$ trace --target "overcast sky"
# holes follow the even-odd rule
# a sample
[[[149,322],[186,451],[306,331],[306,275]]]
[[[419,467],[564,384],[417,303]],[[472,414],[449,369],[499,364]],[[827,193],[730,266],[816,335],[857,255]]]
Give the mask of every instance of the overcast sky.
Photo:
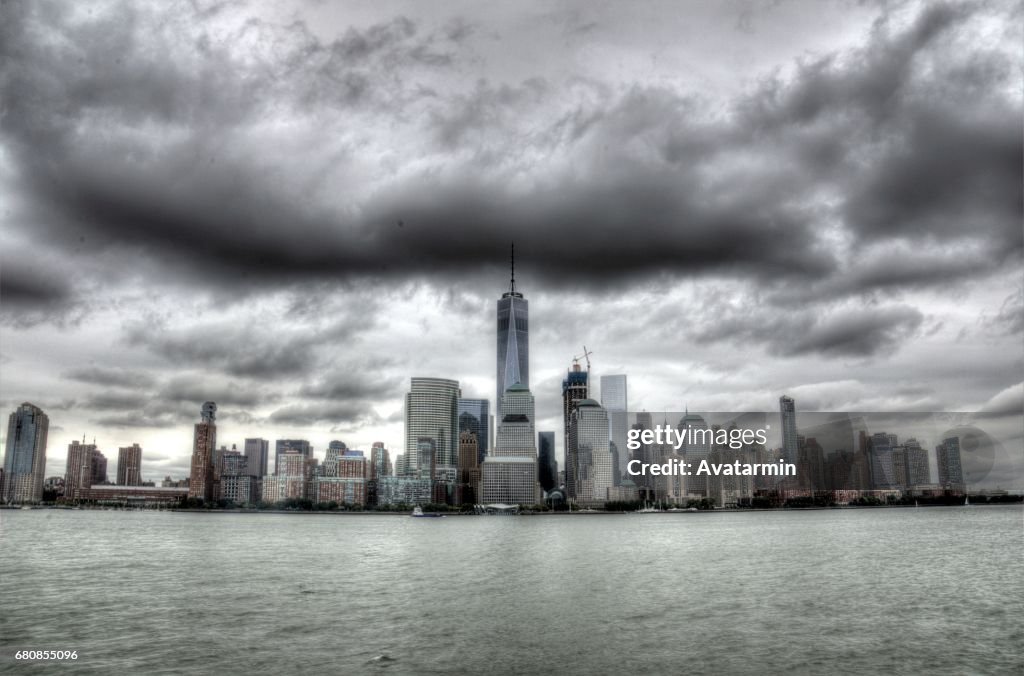
[[[575,3],[375,2],[347,3],[97,3],[6,2],[0,5],[0,403],[5,413],[24,400],[42,406],[51,419],[47,475],[63,474],[69,440],[93,437],[115,466],[118,446],[141,442],[145,479],[188,475],[192,428],[204,400],[218,402],[218,442],[241,447],[245,436],[311,439],[319,458],[331,438],[365,450],[377,439],[402,452],[402,398],[411,376],[454,377],[467,397],[494,395],[496,300],[508,285],[508,243],[516,241],[518,287],[531,302],[531,377],[541,429],[555,430],[561,447],[560,380],[584,344],[593,351],[593,375],[627,373],[633,410],[776,410],[781,393],[796,397],[798,410],[985,411],[1021,426],[1024,415],[1024,234],[1022,230],[1022,6],[1015,2],[717,2]]]

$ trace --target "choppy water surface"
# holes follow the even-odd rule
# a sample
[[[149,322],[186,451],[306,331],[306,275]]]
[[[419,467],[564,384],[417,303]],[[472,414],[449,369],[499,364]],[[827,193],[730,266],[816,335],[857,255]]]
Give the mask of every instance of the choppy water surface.
[[[0,510],[0,671],[11,673],[379,673],[394,674],[837,673],[1021,673],[1024,641],[1024,531],[1020,506],[746,513],[415,518],[387,515],[243,514],[34,510]],[[43,667],[13,661],[15,650],[78,650],[79,660]]]

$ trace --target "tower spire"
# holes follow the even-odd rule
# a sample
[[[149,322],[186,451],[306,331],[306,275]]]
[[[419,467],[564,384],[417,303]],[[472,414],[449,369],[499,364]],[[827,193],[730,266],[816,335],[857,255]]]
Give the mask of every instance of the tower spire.
[[[515,293],[515,287],[514,264],[514,241],[511,244],[511,255],[510,259],[511,269],[511,273],[510,292]]]

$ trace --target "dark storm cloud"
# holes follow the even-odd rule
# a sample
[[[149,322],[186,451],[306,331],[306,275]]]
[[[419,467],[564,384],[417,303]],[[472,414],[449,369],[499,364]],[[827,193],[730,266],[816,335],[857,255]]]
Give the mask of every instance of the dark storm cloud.
[[[208,373],[177,376],[173,378],[158,390],[157,397],[174,402],[188,402],[198,406],[201,402],[209,400],[216,402],[219,406],[226,405],[250,408],[280,399],[280,394],[274,392],[258,382],[247,381],[243,382],[219,382]]]
[[[341,424],[353,427],[379,422],[380,418],[366,402],[326,402],[324,403],[302,404],[289,405],[276,410],[269,417],[269,422],[279,425],[304,427],[327,423],[336,425]]]
[[[899,31],[881,20],[863,48],[801,63],[791,76],[770,78],[717,113],[703,100],[659,84],[624,88],[578,78],[566,84],[535,76],[517,84],[477,80],[459,90],[463,28],[429,33],[405,17],[346,31],[332,42],[318,39],[300,22],[284,27],[252,19],[233,31],[208,29],[207,17],[152,15],[126,4],[84,18],[47,3],[6,4],[0,32],[5,115],[1,129],[24,190],[56,211],[42,229],[58,248],[82,234],[93,251],[134,251],[184,278],[246,288],[292,279],[397,278],[446,273],[468,275],[506,260],[508,241],[515,239],[529,274],[555,285],[599,286],[666,274],[674,277],[721,273],[787,288],[819,281],[822,295],[942,282],[932,270],[911,264],[899,273],[858,273],[850,256],[885,241],[932,248],[941,260],[969,250],[972,261],[999,265],[1020,260],[1021,140],[1019,97],[1006,93],[1018,76],[1014,57],[996,46],[958,43],[961,28],[987,5],[929,3],[910,26]],[[257,345],[253,358],[230,366],[231,373],[258,375],[296,368],[291,353],[264,354]],[[366,161],[363,146],[384,155],[401,149],[396,169],[420,156],[429,160],[423,169],[393,172]],[[404,130],[414,144],[408,148],[375,146],[382,128]],[[194,350],[156,337],[153,346],[173,358],[192,356]],[[68,280],[57,276],[43,296],[59,298]],[[971,264],[961,276],[986,275],[989,268]],[[450,90],[433,87],[439,72]],[[275,136],[284,125],[294,136]]]
[[[38,264],[32,265],[24,258],[4,255],[0,265],[0,305],[3,309],[3,320],[17,325],[28,326],[47,321],[61,323],[80,318],[81,314],[69,315],[76,302],[70,282],[64,271],[56,269],[47,270]]]
[[[785,356],[815,353],[832,356],[869,356],[877,352],[895,348],[911,337],[921,324],[923,317],[918,310],[906,307],[894,307],[864,312],[841,313],[822,322],[816,322],[800,334],[793,336],[791,345],[788,341],[776,343],[776,349]]]
[[[699,343],[712,343],[723,341],[765,345],[772,354],[787,357],[803,356],[815,354],[836,357],[865,357],[898,349],[911,340],[922,324],[924,317],[920,311],[909,306],[844,308],[825,313],[810,310],[781,312],[768,308],[758,308],[750,298],[732,306],[709,304],[704,312],[707,319],[689,329],[690,338]],[[684,321],[678,329],[686,330]]]
[[[383,371],[393,364],[388,360],[381,360],[376,364],[368,365],[362,368],[356,365],[336,369],[299,389],[298,394],[303,397],[334,400],[380,400],[400,396],[406,380],[401,376],[387,374]]]
[[[140,408],[150,402],[153,398],[148,395],[144,396],[135,393],[123,392],[99,392],[88,396],[78,402],[78,406],[85,409],[111,411],[122,411]]]
[[[149,428],[166,429],[180,427],[184,422],[180,417],[169,414],[141,414],[133,412],[127,412],[103,416],[91,419],[90,422],[102,428],[138,428],[142,429]]]
[[[298,326],[265,325],[256,317],[241,323],[218,321],[187,328],[175,328],[149,322],[134,323],[126,327],[124,340],[130,345],[141,346],[175,364],[191,367],[206,367],[212,372],[231,376],[258,379],[279,376],[302,377],[315,371],[322,363],[321,350],[350,338],[368,324],[358,324],[342,321],[319,328],[305,324]],[[240,392],[227,395],[239,399],[237,403],[247,403]],[[182,393],[179,386],[170,393],[176,397]]]
[[[142,371],[117,367],[102,368],[98,367],[82,367],[67,372],[61,375],[67,379],[93,385],[129,388],[148,388],[154,384],[155,378],[149,374]]]

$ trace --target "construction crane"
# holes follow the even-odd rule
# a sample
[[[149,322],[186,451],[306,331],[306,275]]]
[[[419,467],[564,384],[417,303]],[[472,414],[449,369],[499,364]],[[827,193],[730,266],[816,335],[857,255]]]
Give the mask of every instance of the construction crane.
[[[591,370],[591,363],[589,357],[593,352],[588,350],[584,344],[583,349],[583,355],[573,357],[573,362],[578,365],[580,359],[585,359],[587,364],[587,371]]]

